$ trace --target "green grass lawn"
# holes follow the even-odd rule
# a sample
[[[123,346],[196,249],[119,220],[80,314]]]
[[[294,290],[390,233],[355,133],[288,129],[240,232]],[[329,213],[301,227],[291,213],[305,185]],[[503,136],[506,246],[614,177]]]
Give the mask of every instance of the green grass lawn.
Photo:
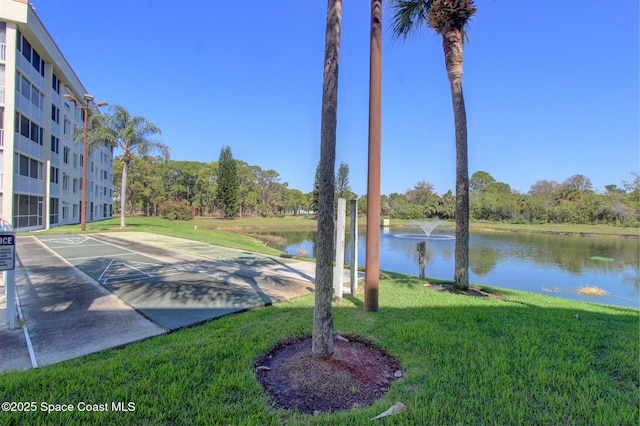
[[[0,424],[230,424],[234,425],[297,424],[370,424],[370,419],[399,400],[409,407],[407,412],[382,422],[386,424],[541,424],[638,425],[640,400],[638,340],[639,311],[598,305],[503,289],[506,300],[465,296],[433,291],[422,286],[421,280],[394,275],[380,284],[380,312],[364,312],[362,296],[345,299],[333,309],[336,332],[368,338],[398,359],[405,375],[394,383],[389,391],[371,407],[336,413],[311,416],[274,408],[255,379],[254,361],[286,337],[309,335],[312,331],[314,299],[311,295],[263,309],[227,316],[211,322],[127,346],[24,372],[5,373],[0,378],[0,390],[3,401],[37,402],[37,412],[0,412]],[[43,404],[73,404],[74,412],[42,413]],[[108,412],[78,412],[78,403],[107,404]],[[134,403],[135,412],[112,412],[112,402]]]
[[[299,424],[371,424],[370,419],[399,400],[409,407],[407,412],[379,422],[386,424],[500,424],[505,425],[534,424],[637,425],[640,421],[640,311],[594,304],[510,290],[492,290],[504,294],[505,299],[472,297],[439,292],[424,287],[419,279],[390,273],[391,278],[380,281],[380,312],[364,312],[362,295],[334,304],[334,331],[371,340],[398,359],[405,374],[372,407],[314,416],[274,408],[254,376],[254,362],[279,342],[293,336],[306,336],[312,333],[314,298],[310,295],[263,309],[227,316],[208,323],[116,349],[24,372],[0,374],[0,393],[3,401],[35,402],[36,412],[0,412],[0,424],[230,424],[234,425]],[[127,218],[128,230],[148,231],[263,252],[273,250],[250,238],[217,229],[209,221],[169,222],[152,218]],[[88,232],[119,231],[117,219],[88,224]],[[72,404],[74,412],[42,412],[47,404]],[[97,405],[110,411],[79,412],[80,403]],[[79,232],[79,225],[56,228],[46,232]],[[113,412],[113,403],[136,409],[129,412]]]

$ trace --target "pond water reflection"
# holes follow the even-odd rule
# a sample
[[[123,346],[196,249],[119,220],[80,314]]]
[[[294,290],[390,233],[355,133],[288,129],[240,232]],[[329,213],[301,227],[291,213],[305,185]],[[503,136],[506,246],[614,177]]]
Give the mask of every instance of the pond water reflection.
[[[535,233],[496,232],[492,233],[472,233],[470,237],[470,283],[515,289],[573,299],[629,307],[640,308],[639,240],[635,238],[573,236]],[[454,262],[454,241],[451,234],[436,232],[445,238],[418,239],[420,228],[404,228],[381,230],[380,266],[382,270],[419,275],[417,244],[423,239],[426,243],[426,277],[452,279]],[[316,231],[299,231],[266,232],[255,236],[290,254],[314,257]],[[365,266],[365,229],[360,229],[359,234],[359,266]],[[602,296],[587,296],[577,292],[583,287],[596,287],[608,293]],[[351,250],[347,246],[345,258],[348,265],[351,258]],[[417,236],[408,238],[407,233]]]

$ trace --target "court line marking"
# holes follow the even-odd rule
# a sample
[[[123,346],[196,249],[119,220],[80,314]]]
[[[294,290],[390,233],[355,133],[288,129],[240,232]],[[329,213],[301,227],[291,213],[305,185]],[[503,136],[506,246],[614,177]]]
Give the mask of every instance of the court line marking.
[[[97,239],[85,236],[86,240],[91,240],[99,243],[94,246],[108,245],[128,253],[119,253],[118,256],[126,256],[134,254],[147,258],[157,260],[161,264],[154,264],[148,263],[149,265],[164,266],[172,265],[151,255],[126,248],[110,242]],[[175,272],[168,271],[161,276],[166,276],[177,275],[187,273],[191,273],[203,275],[210,275],[212,271],[215,272],[218,268],[214,265],[210,268],[204,268],[200,266],[193,268],[172,268]],[[140,271],[142,274],[149,275],[144,278],[139,275],[132,275],[115,278],[106,278],[106,281],[102,281],[107,268],[96,281],[100,282],[104,285],[115,280],[118,282],[124,282],[142,279],[154,278],[157,277]],[[245,265],[240,262],[236,262],[225,259],[217,259],[206,257],[206,261],[217,262],[253,269],[261,269],[267,266],[257,268]],[[88,259],[92,259],[115,256],[113,254],[109,256],[102,255],[98,256],[86,257]],[[59,254],[57,255],[68,261],[72,260]],[[109,265],[119,259],[113,258]],[[197,247],[206,247],[211,245],[200,245]],[[72,265],[79,269],[79,265]]]
[[[138,272],[138,273],[142,274],[142,279],[149,278],[155,278],[156,276],[148,273],[142,270],[131,265],[114,258],[104,270],[98,279],[98,281],[102,281],[106,285],[111,278],[103,278],[107,272],[114,262],[119,261],[121,265],[125,267],[133,270]],[[133,279],[133,277],[139,278],[139,275],[126,275],[121,278],[129,278]],[[153,264],[142,262],[135,262],[137,263],[144,264],[152,266],[163,266],[161,265]]]
[[[105,269],[97,281],[105,285],[116,282],[120,283],[124,282],[169,276],[185,274],[195,274],[209,276],[214,269],[199,267],[190,268],[180,267],[175,267],[168,263],[158,264],[146,262],[131,262],[132,264],[127,263],[121,259],[114,258]],[[104,277],[115,262],[120,262],[117,266],[128,268],[140,273],[138,274],[127,275],[112,277]],[[136,268],[133,264],[145,265],[151,267],[157,267],[161,270],[152,273],[147,272],[140,268]]]
[[[49,245],[50,248],[58,250],[77,250],[78,248],[82,248],[82,249],[90,247],[100,247],[103,245],[95,244],[88,244],[84,245],[76,245],[72,246],[68,245],[63,245],[59,246],[53,245]]]
[[[66,259],[70,261],[79,260],[86,260],[112,257],[115,255],[101,255],[97,256],[88,256],[80,257],[68,258]],[[135,253],[118,253],[117,256],[128,256],[139,255],[141,254]]]
[[[69,237],[65,238],[50,238],[42,239],[40,240],[46,243],[50,242],[54,242],[61,243],[67,245],[80,245],[91,238],[88,237]]]

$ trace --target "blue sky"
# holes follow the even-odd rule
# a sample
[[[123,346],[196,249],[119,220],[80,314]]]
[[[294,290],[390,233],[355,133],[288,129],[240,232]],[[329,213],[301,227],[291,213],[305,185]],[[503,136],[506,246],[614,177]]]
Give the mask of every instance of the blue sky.
[[[281,181],[305,192],[311,191],[320,153],[320,127],[326,0],[182,0],[178,2],[143,0],[59,0],[55,1],[33,0],[36,12],[89,92],[97,99],[124,106],[133,114],[145,117],[162,129],[162,141],[170,147],[173,160],[217,161],[222,147],[230,145],[234,158],[280,173]],[[630,180],[639,169],[639,90],[638,1],[622,0],[612,12],[609,0],[476,0],[478,11],[469,26],[470,43],[465,44],[463,85],[468,118],[469,174],[482,169],[522,193],[541,178],[561,182],[576,173],[589,177],[596,189]],[[455,156],[453,114],[440,37],[427,28],[405,41],[392,39],[391,11],[385,7],[383,55],[382,194],[403,193],[420,181],[431,182],[439,195],[455,187]],[[370,1],[344,0],[339,83],[337,161],[349,164],[352,190],[360,195],[366,194],[367,168],[369,41]]]

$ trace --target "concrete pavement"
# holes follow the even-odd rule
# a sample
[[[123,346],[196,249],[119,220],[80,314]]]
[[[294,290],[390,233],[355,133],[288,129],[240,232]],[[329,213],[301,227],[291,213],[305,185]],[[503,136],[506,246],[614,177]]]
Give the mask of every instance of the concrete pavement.
[[[22,327],[12,331],[2,327],[4,287],[0,289],[0,372],[27,369],[50,364],[138,341],[226,314],[262,306],[312,292],[315,263],[277,258],[175,238],[145,233],[127,232],[123,233],[63,236],[19,237],[16,244],[16,287],[22,319]],[[114,270],[115,261],[123,262]],[[95,267],[107,263],[109,268]],[[348,287],[348,272],[344,285]]]

